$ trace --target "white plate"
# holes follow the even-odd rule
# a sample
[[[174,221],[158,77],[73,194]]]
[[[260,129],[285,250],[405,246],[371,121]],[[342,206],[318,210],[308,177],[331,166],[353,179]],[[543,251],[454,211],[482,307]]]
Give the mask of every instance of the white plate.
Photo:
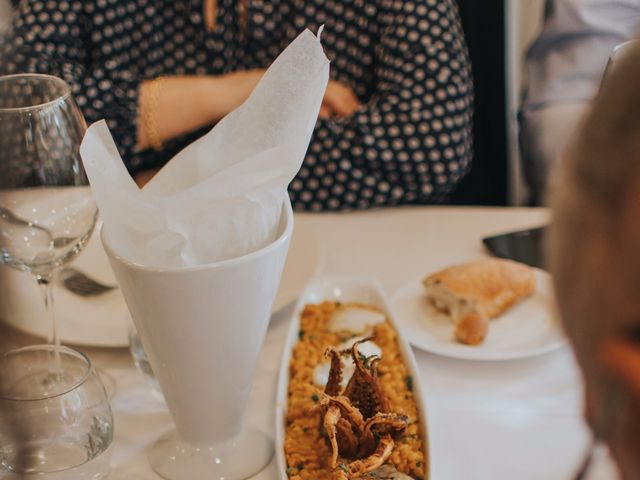
[[[53,285],[53,293],[58,331],[62,342],[68,344],[107,347],[122,347],[128,345],[128,330],[129,314],[125,303],[118,289],[93,297],[81,297],[70,292],[56,281]],[[32,275],[5,267],[0,267],[0,276],[4,291],[0,295],[0,318],[18,329],[37,336],[45,336],[48,331],[48,317],[45,312],[41,294]],[[107,284],[117,284],[114,277],[96,231],[84,250],[77,259],[74,266],[88,273],[94,278]]]
[[[128,326],[130,315],[119,289],[93,297],[80,297],[70,292],[57,282],[53,286],[55,307],[60,338],[63,343],[77,345],[105,347],[126,347],[128,343]],[[0,295],[0,318],[15,327],[33,335],[45,336],[48,330],[47,317],[44,311],[43,303],[34,278],[30,275],[0,265],[0,283],[4,287]],[[307,281],[321,270],[324,260],[324,252],[311,229],[302,225],[296,225],[280,285],[272,310],[276,312],[294,301]],[[99,237],[99,225],[92,238],[74,263],[75,267],[89,274],[94,278],[107,284],[117,284]]]
[[[566,343],[555,311],[550,274],[536,268],[535,272],[537,284],[535,294],[508,310],[505,314],[491,321],[489,332],[484,342],[477,346],[464,345],[454,340],[452,323],[444,314],[437,312],[426,298],[421,278],[404,285],[393,295],[392,306],[397,321],[406,336],[415,347],[440,355],[462,359],[495,361],[522,358],[544,354],[562,346]]]
[[[393,316],[384,292],[378,282],[367,278],[339,276],[329,276],[312,279],[298,299],[290,325],[280,366],[276,398],[276,455],[280,480],[288,479],[286,472],[286,460],[284,452],[285,420],[288,396],[287,392],[289,380],[289,365],[293,349],[299,338],[299,328],[300,316],[306,304],[319,303],[325,300],[346,302],[360,302],[374,306],[382,310],[392,323],[398,334],[398,344],[402,359],[409,373],[413,377],[415,399],[417,403],[421,424],[420,434],[424,443],[427,462],[425,473],[425,479],[429,479],[432,468],[432,460],[427,429],[429,422],[426,412],[424,399],[425,391],[421,383],[416,361],[412,351]]]

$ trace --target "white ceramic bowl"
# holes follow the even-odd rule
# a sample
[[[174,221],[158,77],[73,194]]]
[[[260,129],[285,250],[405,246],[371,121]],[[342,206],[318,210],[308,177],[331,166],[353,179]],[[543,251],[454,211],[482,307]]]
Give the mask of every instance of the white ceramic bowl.
[[[411,348],[399,329],[390,308],[389,303],[381,287],[378,282],[369,278],[342,276],[325,276],[310,281],[298,300],[290,325],[281,362],[277,388],[276,405],[276,453],[279,478],[287,480],[286,461],[284,452],[285,422],[287,403],[287,391],[289,380],[289,365],[293,349],[298,340],[300,316],[306,304],[320,303],[324,300],[346,302],[359,302],[374,306],[384,312],[393,325],[397,333],[398,346],[404,363],[408,372],[413,377],[413,391],[420,418],[420,434],[424,444],[426,462],[425,475],[425,480],[430,478],[430,472],[432,468],[432,460],[428,435],[428,419],[424,401],[425,391],[420,379],[416,362]]]

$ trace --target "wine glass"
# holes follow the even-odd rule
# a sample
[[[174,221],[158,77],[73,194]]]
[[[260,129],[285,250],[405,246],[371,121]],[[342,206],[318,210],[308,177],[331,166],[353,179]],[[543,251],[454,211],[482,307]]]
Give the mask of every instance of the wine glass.
[[[79,149],[86,127],[84,119],[72,96],[70,87],[62,80],[52,76],[37,74],[20,74],[0,77],[0,263],[33,274],[41,287],[49,320],[48,342],[58,345],[59,341],[55,321],[51,283],[55,273],[78,254],[89,240],[97,220],[97,210],[79,154]]]
[[[0,356],[0,477],[6,480],[32,478],[40,480],[89,479],[98,480],[106,477],[109,471],[110,447],[113,437],[113,418],[104,387],[87,357],[69,348],[50,345],[39,345],[17,349]],[[54,388],[49,388],[47,382],[52,364],[57,364],[59,375]]]

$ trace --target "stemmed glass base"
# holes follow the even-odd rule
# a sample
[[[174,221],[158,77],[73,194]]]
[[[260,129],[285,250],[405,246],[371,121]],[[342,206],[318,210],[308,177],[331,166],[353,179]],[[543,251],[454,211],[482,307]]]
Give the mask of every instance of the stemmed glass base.
[[[205,446],[194,446],[182,440],[175,429],[158,440],[148,451],[148,459],[154,471],[162,477],[168,480],[243,480],[253,476],[265,468],[271,460],[274,454],[273,441],[261,431],[249,428],[245,428],[232,440]]]

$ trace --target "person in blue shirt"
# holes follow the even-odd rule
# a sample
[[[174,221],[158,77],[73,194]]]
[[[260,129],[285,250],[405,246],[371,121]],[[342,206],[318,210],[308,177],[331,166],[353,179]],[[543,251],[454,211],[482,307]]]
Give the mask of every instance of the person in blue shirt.
[[[547,0],[544,25],[542,30],[527,52],[525,65],[528,82],[521,111],[521,143],[525,174],[535,203],[543,202],[548,182],[567,142],[597,92],[610,55],[615,47],[633,38],[640,25],[640,0]]]

